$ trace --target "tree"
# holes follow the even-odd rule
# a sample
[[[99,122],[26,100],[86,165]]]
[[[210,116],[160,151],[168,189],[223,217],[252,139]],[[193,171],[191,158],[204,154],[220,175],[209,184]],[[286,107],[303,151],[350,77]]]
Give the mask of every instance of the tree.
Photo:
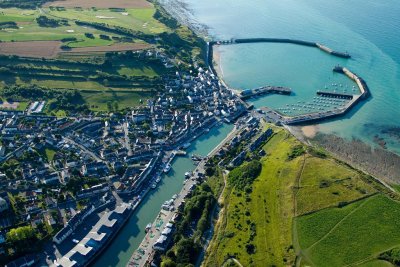
[[[23,252],[28,250],[33,246],[31,245],[37,241],[37,236],[35,231],[32,226],[22,226],[24,227],[20,227],[12,229],[7,233],[6,238],[7,241],[11,248],[15,249],[18,252]]]
[[[177,266],[175,262],[171,259],[169,258],[165,258],[161,263],[161,267],[175,267]]]
[[[114,110],[117,111],[119,110],[119,105],[117,101],[114,101],[113,104]]]
[[[113,110],[112,104],[109,100],[107,103],[107,108],[109,112],[112,112]]]

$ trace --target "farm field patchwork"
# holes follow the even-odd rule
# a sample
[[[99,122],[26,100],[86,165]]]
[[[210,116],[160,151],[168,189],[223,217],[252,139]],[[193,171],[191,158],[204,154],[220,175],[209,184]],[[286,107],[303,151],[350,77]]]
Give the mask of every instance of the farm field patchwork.
[[[101,9],[83,8],[79,9],[75,8],[43,8],[36,10],[26,10],[14,8],[4,9],[0,9],[0,22],[11,22],[16,23],[16,27],[12,26],[0,29],[0,41],[3,42],[3,49],[0,49],[0,54],[12,54],[24,56],[41,57],[54,57],[62,51],[59,47],[67,46],[73,49],[70,51],[67,50],[62,52],[67,52],[82,53],[94,51],[104,52],[111,51],[122,51],[130,49],[139,49],[151,47],[141,40],[132,39],[132,43],[121,43],[123,37],[117,34],[89,27],[76,25],[75,20],[100,23],[104,23],[113,27],[121,27],[149,34],[157,34],[163,32],[169,31],[169,28],[154,18],[155,8],[150,4],[148,5],[139,5],[141,8],[117,9]],[[66,21],[66,25],[60,25],[52,27],[44,27],[35,20],[41,16],[46,16],[47,18]],[[32,53],[23,52],[40,44],[31,41],[59,41],[71,39],[75,37],[76,41],[68,41],[64,43],[47,43],[48,51],[36,47]],[[103,47],[96,50],[94,47]],[[82,48],[89,48],[86,50]]]
[[[89,8],[93,7],[102,8],[116,8],[114,7],[123,8],[137,8],[152,7],[151,3],[145,0],[116,0],[112,1],[104,0],[60,0],[62,1],[49,2],[44,5],[46,7],[52,6],[67,7],[76,7]]]

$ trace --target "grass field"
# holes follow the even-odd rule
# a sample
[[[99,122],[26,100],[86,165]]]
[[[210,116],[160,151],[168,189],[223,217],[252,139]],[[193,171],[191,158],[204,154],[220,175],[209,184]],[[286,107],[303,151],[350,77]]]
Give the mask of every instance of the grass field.
[[[356,171],[351,169],[346,166],[331,159],[324,159],[313,157],[307,157],[299,182],[300,188],[296,196],[297,206],[297,215],[303,214],[328,207],[336,206],[341,202],[350,202],[376,192],[374,188],[364,182],[360,174]]]
[[[98,9],[94,10],[90,8],[77,10],[72,8],[69,8],[64,11],[46,9],[47,14],[60,18],[64,18],[70,20],[78,20],[90,22],[105,23],[112,26],[118,26],[143,32],[155,34],[168,31],[168,27],[153,18],[155,11],[154,7],[148,7],[150,8],[127,9],[123,12],[115,12],[108,9]]]
[[[374,266],[376,256],[383,252],[392,248],[400,244],[400,233],[398,230],[400,226],[399,215],[400,217],[400,203],[392,200],[380,194],[352,204],[344,208],[334,208],[325,210],[298,218],[297,222],[300,244],[302,244],[302,253],[308,262],[315,266],[339,266],[365,264],[364,266]],[[331,218],[335,223],[331,222]]]
[[[114,7],[123,8],[137,8],[150,7],[152,6],[148,1],[144,0],[116,0],[112,1],[106,0],[61,0],[59,1],[49,2],[44,5],[45,6],[71,7],[76,7],[89,8],[93,7],[102,8],[116,8]]]
[[[281,129],[268,143],[265,148],[269,156],[262,161],[263,167],[261,175],[256,180],[253,185],[253,190],[250,196],[251,201],[246,201],[245,193],[235,191],[234,189],[228,190],[224,200],[224,216],[217,228],[212,242],[209,249],[209,254],[205,262],[205,266],[221,266],[229,255],[233,256],[244,266],[279,266],[292,264],[295,257],[291,242],[293,209],[292,189],[302,162],[302,156],[290,162],[286,161],[287,155],[290,151],[292,144],[298,142]],[[251,232],[248,221],[254,222],[256,226],[256,235],[252,243],[256,246],[256,253],[251,255],[246,252],[245,246]],[[246,216],[246,212],[251,215]]]
[[[119,109],[130,108],[139,105],[140,100],[145,101],[153,95],[147,92],[81,92],[82,97],[89,106],[90,109],[94,111],[108,111],[108,102],[112,103],[116,101],[118,103]]]

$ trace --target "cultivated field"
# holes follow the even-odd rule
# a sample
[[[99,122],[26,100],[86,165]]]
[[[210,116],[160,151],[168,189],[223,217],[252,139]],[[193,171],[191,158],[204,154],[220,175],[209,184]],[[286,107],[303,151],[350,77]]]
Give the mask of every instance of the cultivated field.
[[[57,56],[60,51],[61,41],[29,41],[27,42],[0,42],[0,54],[9,55],[16,55],[26,57],[38,57],[53,58]]]
[[[137,50],[141,50],[146,49],[152,47],[148,44],[144,43],[123,43],[119,44],[115,44],[104,46],[83,47],[72,48],[70,51],[65,51],[61,53],[81,53],[102,52],[123,51]]]
[[[316,213],[300,217],[297,220],[298,235],[301,247],[301,251],[305,264],[311,264],[317,266],[338,266],[355,265],[364,263],[373,262],[380,253],[400,245],[400,233],[398,230],[400,226],[400,203],[392,200],[381,194],[353,203],[343,208],[333,208],[320,211]]]
[[[141,8],[152,7],[151,3],[150,3],[145,0],[115,0],[111,1],[107,0],[59,0],[61,1],[49,2],[43,6],[46,7],[52,6],[67,7],[71,8],[75,7],[90,8],[92,7],[101,8]]]

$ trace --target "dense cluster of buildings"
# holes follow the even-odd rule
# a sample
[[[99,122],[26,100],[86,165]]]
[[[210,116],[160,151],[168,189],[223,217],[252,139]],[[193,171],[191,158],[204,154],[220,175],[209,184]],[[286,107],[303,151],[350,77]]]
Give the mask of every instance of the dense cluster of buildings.
[[[18,224],[32,225],[34,228],[41,224],[50,224],[53,229],[60,229],[53,239],[55,244],[62,244],[86,217],[97,211],[107,203],[114,203],[117,211],[123,199],[128,196],[132,205],[137,204],[164,168],[176,154],[175,152],[220,121],[230,122],[246,112],[246,108],[238,97],[228,89],[220,85],[218,78],[208,71],[199,68],[196,73],[178,73],[165,78],[165,89],[155,98],[123,115],[111,114],[106,116],[68,117],[61,118],[36,114],[7,111],[0,112],[0,130],[2,138],[0,149],[0,191],[0,227],[7,230]],[[79,244],[75,247],[84,255],[96,250],[102,232],[101,231],[88,238],[97,245]],[[80,261],[75,254],[59,261],[61,266],[74,266]],[[106,226],[114,219],[101,219]],[[9,209],[17,205],[20,209]]]

